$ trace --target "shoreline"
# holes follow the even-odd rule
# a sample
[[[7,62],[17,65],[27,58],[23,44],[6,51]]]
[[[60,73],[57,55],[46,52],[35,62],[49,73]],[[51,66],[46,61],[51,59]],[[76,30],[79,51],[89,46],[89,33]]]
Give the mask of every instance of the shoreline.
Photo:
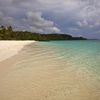
[[[1,79],[5,76],[8,71],[9,73],[9,69],[10,71],[11,69],[14,65],[15,64],[19,61],[20,61],[21,57],[19,57],[20,54],[18,53],[22,52],[23,49],[27,49],[25,48],[32,43],[37,42],[35,41],[0,41],[0,71],[1,69],[0,73],[0,77]]]
[[[0,41],[0,62],[2,62],[4,60],[8,59],[17,54],[18,54],[18,52],[22,50],[23,47],[24,49],[24,46],[28,45],[37,41],[28,41],[30,40],[24,41],[7,41],[9,40],[6,41],[2,40],[4,41]]]
[[[1,69],[0,76],[0,100],[29,100],[27,99],[34,100],[53,100],[51,99],[59,100],[63,99],[64,100],[67,98],[70,100],[74,99],[75,100],[90,100],[88,99],[95,100],[99,100],[99,90],[100,88],[98,80],[95,77],[89,70],[85,68],[81,68],[77,69],[78,67],[77,66],[70,63],[66,63],[64,60],[60,59],[57,59],[60,57],[54,54],[54,52],[48,51],[48,48],[43,47],[37,43],[34,43],[26,45],[18,52],[18,54],[11,57],[0,62],[0,71]]]

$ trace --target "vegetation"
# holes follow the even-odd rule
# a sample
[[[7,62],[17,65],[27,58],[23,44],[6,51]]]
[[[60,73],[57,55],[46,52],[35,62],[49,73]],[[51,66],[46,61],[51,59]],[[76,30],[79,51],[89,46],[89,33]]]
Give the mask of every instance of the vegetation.
[[[6,27],[2,26],[0,28],[0,40],[30,40],[43,41],[58,40],[85,40],[85,38],[81,37],[72,37],[71,35],[63,34],[51,33],[53,34],[45,34],[35,33],[34,31],[34,33],[26,31],[14,31],[12,27],[10,26]]]

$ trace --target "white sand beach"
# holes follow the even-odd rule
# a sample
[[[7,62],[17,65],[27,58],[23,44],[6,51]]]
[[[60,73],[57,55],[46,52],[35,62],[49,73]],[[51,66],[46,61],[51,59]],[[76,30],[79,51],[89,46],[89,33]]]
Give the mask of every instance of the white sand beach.
[[[25,45],[27,45],[31,43],[32,43],[36,41],[0,41],[0,61],[2,61],[8,58],[17,54],[19,50],[20,51]]]

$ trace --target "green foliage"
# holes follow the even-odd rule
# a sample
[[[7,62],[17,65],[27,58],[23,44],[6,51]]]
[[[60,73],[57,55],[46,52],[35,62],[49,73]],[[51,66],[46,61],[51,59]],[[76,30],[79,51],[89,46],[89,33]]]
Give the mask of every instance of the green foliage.
[[[2,26],[0,28],[0,40],[30,40],[43,41],[58,40],[83,40],[86,38],[78,37],[72,37],[71,35],[63,34],[54,34],[56,33],[52,34],[54,33],[50,34],[46,34],[34,33],[26,31],[22,32],[24,31],[14,31],[12,27],[10,26],[6,27]]]

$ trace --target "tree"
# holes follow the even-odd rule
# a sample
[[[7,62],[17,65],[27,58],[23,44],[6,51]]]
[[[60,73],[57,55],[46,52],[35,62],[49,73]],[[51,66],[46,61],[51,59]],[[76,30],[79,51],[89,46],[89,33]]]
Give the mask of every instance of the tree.
[[[12,32],[13,32],[13,30],[12,26],[8,26],[7,29],[9,33]]]
[[[6,28],[3,26],[1,26],[0,31],[0,37],[3,39],[5,39],[6,35]]]

